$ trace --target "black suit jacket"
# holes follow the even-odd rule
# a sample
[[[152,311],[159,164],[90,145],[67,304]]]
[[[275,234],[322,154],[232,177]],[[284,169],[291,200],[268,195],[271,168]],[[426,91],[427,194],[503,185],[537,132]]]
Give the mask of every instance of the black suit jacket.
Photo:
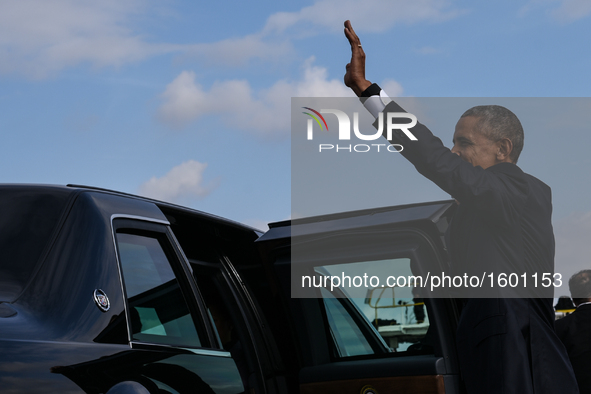
[[[556,333],[559,337],[565,346],[572,364],[581,394],[591,394],[591,304],[586,304],[578,307],[575,312],[560,319],[555,322]]]
[[[412,163],[418,171],[460,202],[446,236],[451,259],[451,271],[453,275],[475,275],[479,277],[493,273],[493,287],[488,278],[485,286],[477,289],[463,288],[456,295],[467,299],[459,322],[457,340],[461,371],[469,393],[577,393],[577,386],[565,350],[554,332],[552,302],[550,298],[527,298],[553,295],[550,288],[540,287],[541,273],[554,273],[554,239],[551,221],[551,191],[548,186],[511,163],[501,163],[486,169],[475,167],[454,154],[422,124],[418,123],[411,131],[418,140],[412,142],[401,130],[394,130],[392,142],[403,145],[402,155]],[[526,273],[527,287],[500,287],[496,280],[500,273],[521,275]],[[406,112],[393,101],[383,112]],[[534,288],[531,275],[538,273],[538,287]]]
[[[540,285],[542,273],[554,273],[554,238],[551,220],[552,208],[550,187],[531,175],[524,173],[517,165],[510,163],[501,163],[488,168],[475,167],[452,152],[422,124],[418,123],[411,131],[418,139],[412,142],[400,129],[393,132],[393,142],[403,145],[402,155],[414,165],[417,171],[432,181],[458,201],[459,205],[449,229],[448,240],[453,273],[459,275],[467,274],[482,277],[482,273],[493,274],[493,287],[488,276],[484,286],[474,294],[460,294],[460,296],[498,297],[527,296],[531,295],[552,297],[552,289]],[[500,273],[521,275],[526,272],[527,285],[522,293],[510,286],[500,287],[496,279]],[[393,101],[384,112],[405,112]],[[538,272],[538,286],[534,288],[532,276]],[[520,276],[520,285],[524,281]]]

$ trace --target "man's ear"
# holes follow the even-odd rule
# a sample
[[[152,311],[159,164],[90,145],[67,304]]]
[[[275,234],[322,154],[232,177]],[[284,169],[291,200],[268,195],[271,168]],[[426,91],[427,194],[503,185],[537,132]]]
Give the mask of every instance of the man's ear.
[[[499,141],[498,147],[497,158],[500,162],[511,161],[510,156],[513,149],[513,144],[511,140],[507,138],[504,138]]]

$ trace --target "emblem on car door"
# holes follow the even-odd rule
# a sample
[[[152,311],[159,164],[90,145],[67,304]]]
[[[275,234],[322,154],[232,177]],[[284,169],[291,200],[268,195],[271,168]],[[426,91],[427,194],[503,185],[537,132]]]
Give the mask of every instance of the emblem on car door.
[[[108,311],[110,307],[110,303],[108,298],[104,291],[100,289],[95,289],[94,294],[94,300],[99,309],[104,312]]]
[[[367,385],[363,387],[362,388],[360,394],[378,394],[378,393],[371,385]]]

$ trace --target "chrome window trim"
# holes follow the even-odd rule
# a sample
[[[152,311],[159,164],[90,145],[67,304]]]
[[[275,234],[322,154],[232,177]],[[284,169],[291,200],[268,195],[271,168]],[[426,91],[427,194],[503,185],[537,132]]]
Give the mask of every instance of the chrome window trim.
[[[137,342],[131,341],[130,346],[133,350],[134,345],[138,348],[152,347],[166,349],[181,349],[199,355],[210,356],[231,358],[232,357],[230,352],[225,350],[210,349],[198,348],[191,348],[176,346],[160,344],[156,344],[145,342]]]
[[[157,223],[166,225],[170,225],[170,222],[166,220],[157,219],[153,218],[134,215],[124,214],[112,214],[111,217],[111,226],[113,221],[113,220],[119,218],[132,219],[145,221]]]

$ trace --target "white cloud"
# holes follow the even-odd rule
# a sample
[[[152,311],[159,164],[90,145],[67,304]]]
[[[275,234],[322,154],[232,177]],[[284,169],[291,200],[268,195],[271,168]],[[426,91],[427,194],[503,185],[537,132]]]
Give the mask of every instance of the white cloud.
[[[421,22],[437,22],[450,19],[462,13],[452,7],[449,0],[367,0],[363,2],[352,0],[321,0],[312,5],[291,13],[282,12],[271,15],[261,31],[242,37],[235,37],[212,43],[179,44],[150,42],[138,32],[137,17],[147,15],[155,7],[151,0],[6,0],[0,2],[0,73],[17,73],[35,78],[46,78],[65,68],[86,64],[94,67],[119,66],[159,54],[176,52],[214,64],[226,64],[241,68],[252,59],[283,61],[292,58],[295,52],[290,41],[296,37],[319,34],[323,31],[341,32],[344,19],[352,18],[357,31],[385,31],[397,24],[409,24]],[[570,3],[577,0],[565,0]]]
[[[558,221],[554,225],[554,229],[556,241],[556,272],[561,273],[563,282],[566,286],[562,288],[561,293],[555,295],[568,295],[568,280],[574,273],[584,269],[591,269],[591,244],[589,241],[591,238],[591,212],[577,213]]]
[[[195,73],[190,71],[183,71],[180,75],[173,80],[166,88],[161,97],[164,102],[159,110],[159,116],[161,120],[173,128],[182,128],[195,119],[206,113],[210,112],[211,102],[213,98],[207,99],[207,93],[203,91],[202,87],[195,82]]]
[[[228,39],[213,43],[193,45],[188,54],[197,55],[205,61],[240,67],[252,59],[280,61],[290,57],[295,52],[290,41],[295,38],[318,35],[327,30],[336,34],[342,34],[344,20],[351,19],[356,32],[383,32],[399,24],[413,24],[423,22],[442,22],[464,14],[464,10],[454,9],[449,0],[366,0],[362,2],[357,0],[321,0],[296,12],[280,12],[273,14],[268,18],[264,27],[260,32],[243,37]]]
[[[187,48],[186,57],[191,57],[212,64],[221,64],[236,67],[243,67],[252,59],[258,59],[266,61],[279,61],[289,59],[294,52],[292,45],[285,37],[278,39],[271,37],[267,37],[260,33],[240,37],[232,38],[212,43],[203,43],[191,45]]]
[[[310,58],[304,63],[302,77],[299,81],[280,80],[268,89],[253,92],[248,82],[243,80],[229,80],[214,83],[208,91],[195,81],[195,73],[185,70],[167,86],[161,97],[163,102],[158,111],[158,118],[169,127],[178,129],[183,128],[204,115],[211,114],[223,115],[223,121],[229,126],[243,130],[248,130],[260,135],[274,136],[288,134],[290,119],[290,97],[353,97],[353,93],[340,80],[328,79],[327,69],[313,65],[314,58]],[[391,90],[397,92],[399,88]]]
[[[141,60],[154,54],[178,50],[180,46],[148,43],[130,27],[132,17],[144,12],[148,5],[147,0],[102,0],[98,1],[82,0],[15,0],[0,2],[0,73],[10,73],[14,72],[37,78],[43,78],[64,68],[86,63],[96,67],[117,66],[127,63]]]
[[[282,32],[291,27],[297,25],[307,28],[311,26],[326,28],[334,32],[342,32],[344,20],[351,19],[355,31],[368,31],[379,32],[389,30],[392,26],[400,24],[411,24],[421,22],[439,22],[448,20],[464,13],[462,10],[452,9],[450,1],[442,0],[416,0],[412,1],[402,0],[321,0],[296,12],[282,12],[274,14],[268,18],[264,32]]]
[[[566,23],[574,21],[585,17],[591,14],[591,1],[587,0],[562,0],[559,7],[551,11],[551,15],[559,21]]]
[[[202,198],[208,195],[215,187],[215,185],[204,185],[204,180],[203,173],[207,167],[207,163],[202,163],[193,160],[189,160],[173,168],[165,175],[159,178],[153,177],[149,180],[140,186],[138,194],[159,200],[171,202],[181,202],[187,199],[194,198]]]
[[[570,23],[588,16],[591,14],[591,2],[588,0],[531,0],[519,10],[519,15],[523,16],[537,9],[545,9],[548,14],[557,21],[563,23]]]
[[[389,97],[401,97],[403,94],[403,88],[400,83],[394,80],[390,79],[385,79],[380,85],[381,88],[387,93]]]

